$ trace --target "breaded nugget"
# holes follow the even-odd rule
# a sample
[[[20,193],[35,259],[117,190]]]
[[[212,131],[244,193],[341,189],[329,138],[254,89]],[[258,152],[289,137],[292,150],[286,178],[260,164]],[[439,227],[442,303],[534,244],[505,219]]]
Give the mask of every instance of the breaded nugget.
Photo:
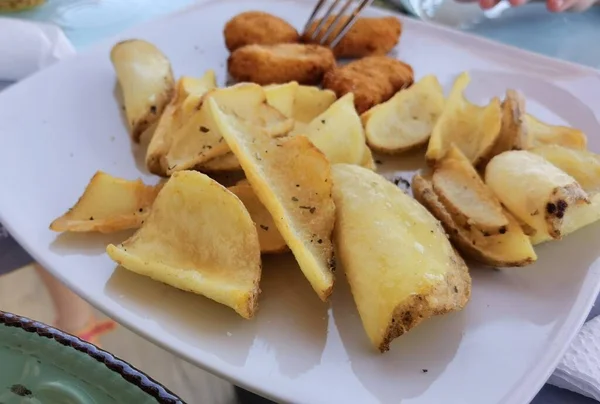
[[[374,106],[388,100],[398,91],[411,85],[414,79],[412,67],[398,60],[385,56],[370,56],[331,70],[325,74],[322,87],[334,91],[339,98],[350,92],[354,93],[355,105],[358,112],[362,113]]]
[[[234,17],[226,23],[224,30],[225,43],[230,52],[246,45],[255,44],[271,45],[281,43],[294,43],[299,42],[300,38],[296,29],[288,23],[280,18],[267,13],[256,11],[248,11],[240,14]]]
[[[369,18],[358,18],[356,22],[334,49],[334,53],[336,57],[345,58],[357,58],[374,55],[384,55],[391,51],[398,43],[402,30],[402,24],[396,17],[391,17]],[[315,30],[321,19],[316,20],[309,28],[303,38],[306,43],[318,43],[326,31],[325,27],[329,27],[337,16],[331,16],[327,20],[320,33],[315,40],[310,39],[310,34]],[[341,19],[344,23],[336,22],[336,30],[328,37],[328,41],[334,38],[344,25],[350,16],[346,16]]]
[[[239,82],[247,81],[262,85],[287,83],[291,81],[296,81],[301,84],[319,84],[326,72],[335,67],[335,57],[330,49],[316,45],[298,44],[280,44],[276,45],[248,45],[233,51],[228,60],[228,70],[233,79]]]

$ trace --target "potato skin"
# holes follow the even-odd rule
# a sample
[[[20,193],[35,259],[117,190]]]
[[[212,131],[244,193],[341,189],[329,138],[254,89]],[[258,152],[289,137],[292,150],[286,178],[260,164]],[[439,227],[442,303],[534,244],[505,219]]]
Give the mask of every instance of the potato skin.
[[[249,11],[237,15],[227,22],[224,29],[224,34],[226,46],[230,52],[247,45],[254,44],[271,45],[281,43],[292,43],[299,42],[300,38],[296,29],[284,20],[276,16],[266,13],[258,11]]]
[[[233,51],[228,60],[228,70],[233,79],[239,82],[252,82],[262,85],[287,83],[291,81],[296,81],[300,84],[307,84],[314,85],[320,83],[325,73],[335,67],[335,57],[330,49],[316,45],[294,44],[280,44],[276,45],[248,45]]]
[[[355,96],[355,106],[359,114],[365,112],[374,106],[388,100],[398,91],[411,85],[414,80],[414,74],[411,66],[396,59],[385,56],[370,56],[328,71],[325,75],[323,81],[323,87],[334,91],[339,98],[352,91]]]
[[[333,49],[335,56],[339,58],[359,58],[376,55],[384,55],[391,51],[398,43],[402,30],[402,24],[396,17],[389,17],[367,18],[359,18],[338,44]],[[315,39],[311,39],[311,34],[322,20],[321,18],[313,22],[302,39],[307,43],[318,43],[327,29],[322,28],[320,33]],[[328,17],[324,27],[329,27],[337,16]],[[335,25],[341,29],[349,17],[347,16],[341,19],[342,23],[339,22]],[[328,37],[328,41],[336,37],[339,28]]]

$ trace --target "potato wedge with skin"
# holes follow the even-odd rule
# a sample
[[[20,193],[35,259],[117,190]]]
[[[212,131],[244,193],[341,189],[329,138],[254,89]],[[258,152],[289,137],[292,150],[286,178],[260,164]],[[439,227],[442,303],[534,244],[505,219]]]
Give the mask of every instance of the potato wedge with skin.
[[[110,244],[106,249],[110,258],[126,269],[183,290],[202,295],[232,308],[244,318],[252,318],[257,308],[261,267],[259,241],[255,225],[243,204],[233,193],[203,174],[196,172],[187,171],[174,174],[165,185],[156,199],[154,208],[140,229],[130,238],[118,246]]]
[[[463,309],[470,298],[471,282],[467,266],[451,245],[439,223],[424,207],[380,175],[358,166],[342,164],[332,165],[333,195],[336,206],[336,223],[334,237],[338,258],[345,272],[366,333],[374,346],[382,352],[388,351],[391,340],[409,331],[426,318]]]
[[[436,165],[432,177],[432,184],[434,191],[442,203],[453,217],[454,221],[460,226],[467,229],[473,228],[479,231],[484,235],[492,235],[505,233],[508,225],[508,220],[499,201],[491,190],[484,184],[476,170],[457,147],[453,146],[444,158]]]
[[[174,81],[170,61],[152,44],[142,40],[134,39],[120,42],[113,46],[110,57],[119,82],[123,97],[125,110],[132,140],[139,143],[141,134],[158,120],[164,109],[170,100],[174,89]]]
[[[341,163],[358,164],[362,162],[366,147],[364,130],[359,116],[354,107],[354,95],[350,93],[344,96],[331,105],[327,110],[317,117],[307,126],[305,134],[325,155],[329,160],[331,164]]]
[[[191,116],[200,103],[202,96],[212,89],[216,88],[216,77],[213,70],[208,70],[201,78],[185,77],[181,77],[178,81],[174,95],[161,116],[156,129],[149,143],[146,154],[146,165],[150,172],[157,175],[166,176],[167,172],[167,168],[162,165],[163,160],[170,148],[174,132],[181,127],[184,122]]]
[[[496,195],[505,207],[520,220],[535,229],[536,233],[546,234],[555,239],[560,239],[562,234],[563,218],[576,206],[589,203],[588,196],[575,179],[540,156],[527,151],[508,151],[494,157],[488,164],[485,171],[485,182]]]
[[[260,245],[261,253],[266,254],[273,254],[288,251],[287,245],[278,230],[271,215],[260,201],[249,184],[238,184],[227,189],[235,194],[244,204],[256,226]]]
[[[297,82],[291,82],[286,84],[270,85],[265,87],[267,103],[276,109],[288,118],[292,118],[294,113],[294,103],[299,85]]]
[[[528,237],[523,231],[519,223],[506,209],[504,213],[508,220],[508,225],[505,233],[488,236],[483,235],[480,231],[472,229],[468,230],[455,221],[453,216],[445,207],[434,190],[430,177],[415,175],[412,181],[412,189],[414,197],[433,214],[442,223],[452,242],[463,255],[484,264],[496,267],[520,267],[528,265],[536,261],[537,256]]]
[[[265,132],[272,136],[281,136],[287,134],[293,127],[294,123],[292,119],[286,117],[280,112],[268,104],[265,91],[260,85],[245,83],[230,87],[211,91],[205,97],[202,105],[174,135],[172,144],[163,164],[167,167],[167,175],[177,171],[190,169],[214,158],[224,155],[230,151],[218,127],[214,122],[206,101],[208,99],[215,99],[228,113],[232,113],[251,124],[260,124]]]
[[[428,146],[426,157],[428,164],[432,165],[445,156],[453,143],[458,147],[474,166],[477,166],[493,147],[500,133],[502,113],[499,98],[492,99],[488,105],[484,107],[477,106],[466,100],[463,93],[470,81],[469,75],[465,72],[457,78],[446,102],[444,110],[434,126]]]
[[[293,108],[293,119],[298,122],[309,123],[319,115],[326,111],[336,100],[337,98],[334,92],[330,90],[321,89],[317,87],[311,86],[300,85],[297,89],[295,96]]]
[[[570,211],[565,214],[563,221],[562,234],[567,235],[595,222],[600,220],[600,156],[585,150],[581,150],[573,149],[556,145],[547,145],[533,148],[531,152],[538,154],[557,167],[573,177],[590,197],[590,205],[577,205]],[[535,245],[552,239],[545,234],[540,233],[532,235],[532,241]]]
[[[427,75],[407,89],[399,92],[386,102],[375,106],[361,116],[364,127],[368,145],[377,152],[392,154],[400,153],[409,150],[427,143],[433,128],[444,108],[445,102],[443,90],[436,77],[432,75]]]
[[[530,148],[530,140],[525,119],[525,105],[526,101],[522,94],[514,90],[507,90],[505,98],[502,103],[502,120],[500,133],[493,147],[483,160],[480,165],[484,165],[495,156],[505,151],[514,150],[525,150]]]
[[[84,192],[75,205],[66,213],[51,223],[50,229],[57,232],[91,232],[110,233],[139,227],[149,213],[151,207],[162,185],[151,186],[145,185],[140,179],[133,181],[114,177],[99,170],[91,179]]]
[[[331,182],[330,165],[326,157],[305,136],[295,136],[288,140],[274,139],[266,135],[261,127],[244,122],[220,108],[216,99],[209,99],[209,105],[216,124],[239,161],[256,195],[272,216],[279,231],[296,258],[302,271],[320,298],[325,302],[333,290],[334,277],[333,273],[334,263],[331,236],[335,219],[335,206],[331,197]]]
[[[227,153],[227,154],[217,157],[206,162],[197,167],[198,170],[202,172],[210,172],[208,173],[219,172],[238,171],[242,170],[241,166],[236,156],[231,152]]]
[[[553,144],[576,149],[586,149],[587,145],[587,137],[581,130],[563,126],[551,125],[543,122],[531,115],[527,114],[525,118],[529,136],[531,140],[531,147]]]

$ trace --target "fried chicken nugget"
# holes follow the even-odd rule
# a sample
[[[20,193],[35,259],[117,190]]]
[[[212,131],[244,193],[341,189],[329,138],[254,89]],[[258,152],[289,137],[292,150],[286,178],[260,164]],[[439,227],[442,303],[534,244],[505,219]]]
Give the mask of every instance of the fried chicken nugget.
[[[225,43],[230,52],[247,45],[256,44],[271,45],[281,43],[294,43],[299,42],[300,38],[296,29],[287,22],[280,18],[267,13],[256,11],[248,11],[240,14],[234,17],[226,23],[224,30]]]
[[[300,44],[278,44],[276,45],[248,45],[233,51],[228,60],[228,70],[233,79],[239,82],[247,81],[262,85],[287,83],[293,81],[303,84],[319,84],[326,72],[335,67],[335,57],[329,48],[316,45]]]
[[[355,106],[359,114],[368,110],[372,107],[388,100],[398,91],[411,85],[414,80],[413,70],[411,66],[398,60],[385,56],[370,56],[330,70],[324,75],[323,87],[334,91],[339,98],[350,92],[354,93]]]
[[[396,17],[391,17],[368,18],[358,18],[355,23],[338,44],[333,49],[335,56],[341,58],[358,58],[375,55],[384,55],[391,51],[398,43],[402,30],[402,24]],[[323,19],[319,19],[313,22],[302,38],[304,42],[311,43],[319,43],[327,29],[322,29],[317,38],[311,40],[311,35],[322,20]],[[342,28],[350,16],[340,18],[340,22],[336,23],[336,29],[327,39],[332,40]],[[337,16],[329,16],[323,27],[329,27]]]

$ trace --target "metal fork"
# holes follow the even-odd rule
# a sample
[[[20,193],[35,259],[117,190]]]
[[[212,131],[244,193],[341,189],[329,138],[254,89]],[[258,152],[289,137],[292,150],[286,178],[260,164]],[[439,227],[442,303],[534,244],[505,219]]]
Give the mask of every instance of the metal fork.
[[[309,32],[311,26],[317,18],[319,12],[328,2],[328,0],[319,0],[314,9],[309,19],[304,28],[303,36],[310,37],[311,42],[316,40],[323,31],[324,33],[318,42],[321,45],[327,45],[333,49],[352,27],[363,9],[371,4],[374,0],[346,0],[342,7],[337,11],[338,6],[342,0],[333,0],[327,9],[326,13],[321,17],[321,21],[317,25],[314,31]],[[349,18],[345,22],[343,19],[353,3],[359,3],[351,13]],[[336,14],[337,15],[330,25],[326,27],[329,17]],[[329,37],[340,27],[341,28],[332,40],[328,42]]]

